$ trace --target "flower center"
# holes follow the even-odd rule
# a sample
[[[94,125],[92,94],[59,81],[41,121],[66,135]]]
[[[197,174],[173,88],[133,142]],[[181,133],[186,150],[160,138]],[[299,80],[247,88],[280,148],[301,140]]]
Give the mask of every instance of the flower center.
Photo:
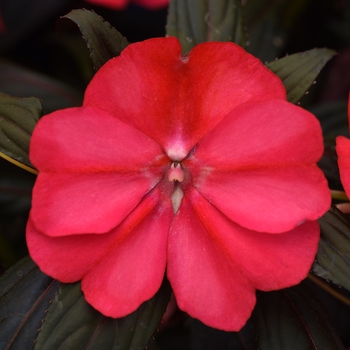
[[[168,177],[169,181],[175,181],[182,182],[184,179],[184,172],[180,163],[176,161],[174,161],[171,165],[171,166],[168,173]]]
[[[174,214],[176,214],[181,204],[182,199],[184,194],[180,184],[184,180],[185,174],[180,163],[176,161],[174,161],[171,165],[171,166],[168,172],[168,180],[172,182],[174,182],[174,187],[173,191],[171,195],[171,201],[173,209]]]

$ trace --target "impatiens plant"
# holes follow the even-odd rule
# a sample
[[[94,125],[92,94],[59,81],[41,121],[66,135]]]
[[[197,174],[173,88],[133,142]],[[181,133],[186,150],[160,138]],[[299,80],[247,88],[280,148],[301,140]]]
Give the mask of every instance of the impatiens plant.
[[[96,5],[103,6],[113,9],[122,9],[124,8],[131,2],[149,9],[157,9],[165,7],[169,4],[169,0],[85,0],[91,3]]]
[[[326,179],[316,164],[323,152],[322,132],[318,120],[307,111],[286,101],[286,92],[281,80],[256,59],[236,44],[215,42],[198,44],[188,55],[181,56],[181,46],[176,38],[168,37],[131,44],[117,57],[112,59],[99,69],[87,88],[82,107],[59,110],[42,118],[34,129],[30,146],[30,161],[40,171],[33,192],[33,200],[27,230],[27,241],[31,257],[46,274],[66,283],[82,280],[82,287],[86,300],[104,315],[117,318],[130,314],[158,291],[165,275],[169,280],[179,308],[210,326],[229,331],[237,331],[246,323],[256,303],[255,290],[270,291],[296,285],[307,276],[316,255],[320,232],[317,220],[330,208],[330,197]]]

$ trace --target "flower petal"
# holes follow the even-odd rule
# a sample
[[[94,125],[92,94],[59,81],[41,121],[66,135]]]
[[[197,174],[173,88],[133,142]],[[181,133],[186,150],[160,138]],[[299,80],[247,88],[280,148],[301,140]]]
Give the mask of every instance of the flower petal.
[[[277,169],[251,170],[222,173],[211,173],[197,186],[200,192],[221,211],[233,221],[244,227],[255,231],[277,233],[288,231],[308,220],[316,220],[325,213],[330,206],[329,190],[323,172],[315,166],[290,169]]]
[[[158,290],[164,277],[167,257],[167,243],[169,230],[173,214],[169,202],[166,207],[162,206],[157,207],[151,212],[147,216],[144,221],[140,223],[135,227],[133,226],[125,239],[120,241],[117,247],[88,273],[82,280],[82,287],[86,300],[95,308],[105,315],[116,318],[125,316],[136,310],[142,302],[150,299]],[[128,229],[128,221],[117,232],[121,232],[124,228]]]
[[[42,118],[35,129],[31,141],[30,154],[32,162],[40,171],[33,192],[33,201],[31,217],[37,229],[51,236],[56,236],[83,233],[103,233],[109,231],[120,223],[139,202],[144,195],[159,182],[163,175],[165,164],[170,162],[159,145],[137,130],[123,123],[102,110],[88,107],[89,108],[73,108],[56,112]]]
[[[276,235],[251,231],[241,227],[230,220],[217,210],[205,199],[194,190],[186,198],[174,220],[169,238],[169,249],[168,276],[171,283],[180,308],[210,326],[231,331],[237,331],[243,326],[250,315],[255,303],[255,289],[267,291],[288,287],[296,284],[306,277],[313,262],[317,251],[319,236],[319,228],[317,222],[308,222],[289,232]]]
[[[91,173],[81,174],[39,173],[33,191],[33,196],[31,214],[32,221],[37,229],[49,236],[54,237],[75,234],[95,233],[99,234],[107,232],[114,228],[136,207],[143,197],[156,184],[154,180],[142,176],[138,173]]]
[[[27,230],[27,241],[30,255],[43,272],[63,282],[74,282],[83,278],[82,288],[89,303],[107,316],[121,317],[133,311],[144,301],[152,297],[158,290],[164,276],[166,261],[167,239],[171,220],[173,216],[170,203],[160,203],[160,192],[156,190],[146,197],[119,227],[104,235],[76,235],[54,238],[46,236],[38,231],[29,219]]]
[[[225,253],[226,257],[233,261],[239,271],[242,271],[256,289],[267,291],[285,288],[297,284],[306,277],[309,272],[317,252],[320,235],[320,229],[317,221],[309,221],[290,231],[279,234],[274,234],[258,232],[249,230],[238,225],[230,220],[217,210],[203,197],[196,193],[191,195],[191,204],[196,215],[217,245],[221,247]]]
[[[184,166],[190,168],[195,187],[210,201],[228,217],[242,226],[257,231],[276,233],[290,230],[306,220],[316,220],[330,207],[330,195],[326,179],[321,171],[315,165],[323,153],[322,133],[319,123],[312,114],[285,101],[274,100],[256,103],[248,103],[235,109],[214,129],[203,138],[195,149],[193,155],[183,162]]]
[[[45,116],[41,119],[34,130],[31,140],[30,149],[30,159],[34,166],[41,172],[119,172],[139,172],[150,177],[153,170],[157,178],[157,172],[154,166],[168,161],[161,147],[150,138],[98,108],[85,107],[60,110]]]
[[[250,316],[256,301],[254,288],[242,272],[237,269],[233,262],[227,259],[219,242],[214,239],[205,227],[205,222],[214,220],[209,216],[202,222],[194,210],[187,194],[183,199],[179,212],[174,218],[169,236],[167,275],[173,289],[179,308],[211,327],[229,331],[237,331],[242,328]]]
[[[350,195],[350,140],[345,137],[339,135],[336,139],[336,150],[338,157],[338,162],[341,181],[345,191],[348,196]]]
[[[234,107],[245,102],[267,100],[274,98],[285,99],[285,90],[279,78],[262,65],[260,61],[244,51],[241,47],[232,43],[211,42],[199,44],[185,57],[181,57],[181,48],[177,39],[170,37],[153,39],[128,46],[120,55],[106,63],[93,78],[85,93],[84,105],[95,106],[107,111],[121,120],[135,127],[161,144],[169,156],[174,160],[181,160],[200,139],[226,116]]]

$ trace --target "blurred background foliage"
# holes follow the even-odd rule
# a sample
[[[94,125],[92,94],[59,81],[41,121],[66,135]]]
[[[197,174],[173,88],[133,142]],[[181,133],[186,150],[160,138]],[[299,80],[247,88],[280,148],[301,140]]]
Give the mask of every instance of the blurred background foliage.
[[[84,1],[66,0],[0,0],[0,14],[3,24],[0,28],[0,92],[19,97],[36,96],[42,100],[44,114],[59,109],[82,104],[83,93],[94,72],[87,48],[76,25],[68,20],[58,20],[74,8],[92,9],[109,22],[131,42],[141,41],[147,38],[165,36],[168,8],[153,11],[131,4],[127,8],[118,11],[92,5]],[[326,142],[325,154],[320,163],[329,181],[330,188],[341,190],[334,148],[334,140],[337,135],[348,135],[347,102],[350,86],[350,0],[243,0],[244,20],[244,29],[246,33],[246,49],[266,63],[278,58],[319,47],[326,47],[336,50],[338,54],[326,66],[308,92],[300,101],[301,106],[313,112],[321,122]],[[25,228],[31,201],[31,190],[35,180],[35,176],[0,158],[0,274],[26,255]],[[350,347],[349,322],[350,307],[343,304],[312,283],[313,292],[324,301],[345,344]],[[188,320],[168,332],[165,339],[177,338],[176,347],[197,333],[215,342],[218,331],[202,332],[203,325],[193,320]],[[225,338],[220,332],[220,341],[235,342],[228,334]],[[250,332],[248,324],[244,332]]]

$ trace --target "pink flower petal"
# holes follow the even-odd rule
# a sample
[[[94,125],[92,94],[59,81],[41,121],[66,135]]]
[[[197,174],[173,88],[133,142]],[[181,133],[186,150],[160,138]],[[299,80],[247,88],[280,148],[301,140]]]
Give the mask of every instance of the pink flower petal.
[[[168,276],[173,288],[179,307],[191,315],[212,327],[230,331],[239,330],[245,323],[249,317],[255,303],[255,288],[267,291],[288,287],[296,284],[306,277],[317,251],[319,236],[319,228],[317,222],[308,222],[292,231],[276,235],[265,233],[260,233],[244,229],[227,218],[218,211],[196,191],[192,191],[185,199],[174,221],[169,238],[169,250]]]
[[[179,308],[191,316],[200,320],[208,326],[228,331],[237,331],[242,327],[250,316],[255,304],[255,291],[244,274],[236,269],[236,265],[223,254],[223,248],[220,242],[215,241],[205,227],[205,223],[198,216],[194,210],[188,196],[185,196],[180,209],[173,222],[169,236],[167,275],[173,289]],[[214,219],[209,219],[212,214],[211,212],[206,221]]]
[[[54,237],[74,234],[95,233],[105,233],[116,227],[139,203],[145,194],[155,185],[154,181],[142,176],[138,173],[91,173],[81,174],[39,173],[33,192],[33,205],[31,211],[31,217],[36,228],[47,235]]]
[[[236,106],[248,101],[268,100],[273,98],[285,99],[285,90],[279,78],[273,74],[258,60],[233,43],[203,43],[198,45],[185,57],[181,57],[181,48],[177,39],[170,37],[153,39],[128,46],[119,57],[114,58],[101,68],[89,85],[85,94],[84,105],[94,106],[104,109],[121,120],[135,127],[161,144],[169,156],[174,160],[182,160],[194,145],[210,130],[215,126]]]
[[[45,273],[64,282],[74,282],[83,278],[82,288],[89,303],[107,316],[121,317],[133,311],[144,301],[152,297],[159,288],[164,276],[166,261],[167,240],[172,214],[170,203],[161,202],[160,192],[156,190],[145,198],[120,226],[108,233],[101,235],[76,235],[54,238],[49,237],[41,233],[34,227],[33,222],[29,220],[27,230],[27,241],[30,254],[33,259]]]
[[[336,139],[336,150],[338,157],[338,163],[341,181],[345,191],[348,197],[350,197],[350,140],[342,136],[338,136]],[[348,101],[348,113],[349,127],[350,125],[350,94],[349,92]]]
[[[166,207],[160,206],[148,214],[142,222],[130,229],[126,238],[120,241],[118,245],[85,276],[82,281],[82,287],[86,300],[95,308],[105,315],[116,318],[125,316],[137,309],[141,303],[151,298],[158,290],[164,277],[167,257],[167,246],[168,234],[173,214],[169,202]],[[128,230],[128,221],[117,232],[122,232],[125,226]]]
[[[165,164],[169,162],[159,145],[141,133],[101,110],[92,108],[73,108],[56,112],[41,119],[32,136],[30,154],[32,162],[40,171],[33,192],[33,201],[31,217],[37,229],[50,236],[56,236],[83,233],[105,233],[117,226],[139,202],[145,194],[159,182],[163,175]]]
[[[290,230],[306,220],[316,220],[330,207],[330,195],[326,179],[321,171],[315,165],[323,153],[322,133],[318,120],[308,112],[285,101],[274,100],[263,102],[246,104],[236,108],[213,130],[206,135],[199,143],[191,157],[183,162],[184,166],[190,168],[195,186],[203,195],[232,220],[245,227],[256,231],[278,233]]]
[[[336,150],[338,157],[338,162],[340,175],[342,184],[347,195],[349,196],[350,194],[350,140],[345,137],[341,136],[336,137]]]
[[[34,130],[31,140],[30,149],[30,159],[34,166],[41,172],[66,172],[73,173],[94,172],[138,172],[145,177],[152,177],[154,171],[154,179],[158,178],[160,170],[155,170],[154,167],[169,162],[161,147],[148,137],[100,109],[88,107],[60,110],[45,116],[41,119]]]

